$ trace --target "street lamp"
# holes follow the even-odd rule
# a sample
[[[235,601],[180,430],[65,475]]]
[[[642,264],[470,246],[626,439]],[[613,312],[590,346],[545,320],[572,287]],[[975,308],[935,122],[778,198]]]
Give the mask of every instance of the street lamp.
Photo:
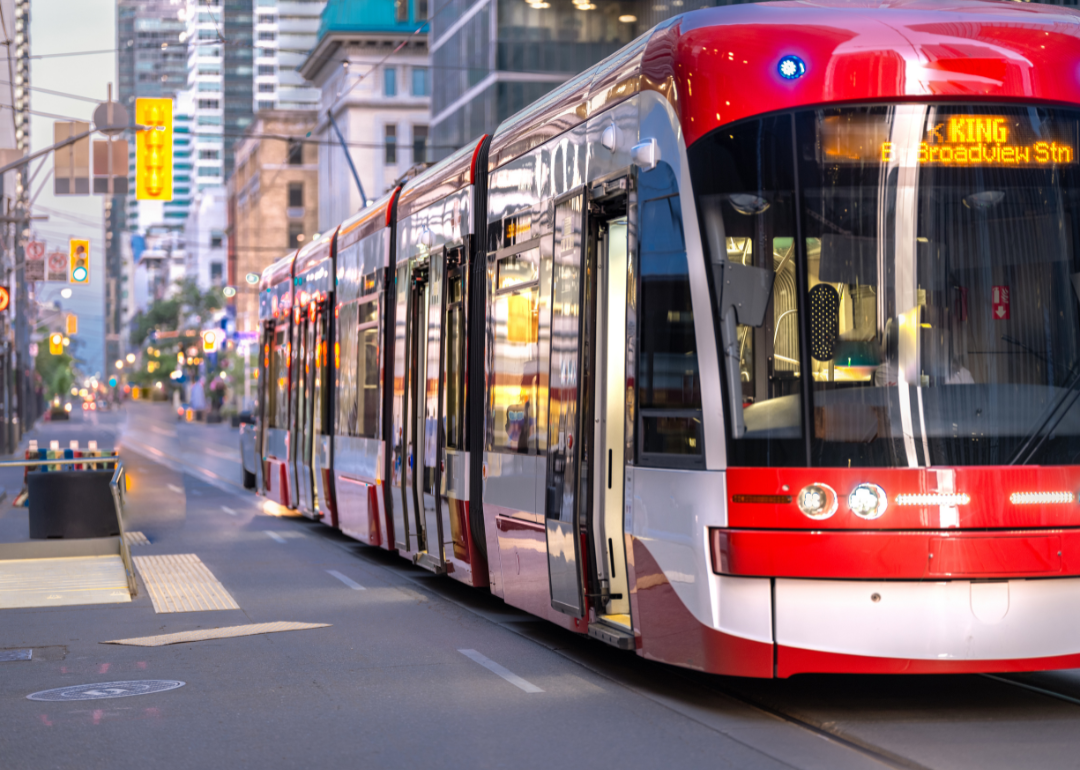
[[[121,360],[117,360],[115,363],[115,367],[118,369],[122,369],[124,364],[125,363]]]
[[[132,364],[136,361],[136,356],[132,353],[128,353],[125,358],[128,364]]]

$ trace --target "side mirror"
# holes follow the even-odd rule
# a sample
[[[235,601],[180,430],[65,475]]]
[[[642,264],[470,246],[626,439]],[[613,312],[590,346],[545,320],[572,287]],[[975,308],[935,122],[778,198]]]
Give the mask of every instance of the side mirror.
[[[771,294],[774,275],[771,270],[724,261],[713,263],[714,280],[719,298],[719,309],[722,344],[725,356],[729,403],[732,421],[730,428],[733,437],[738,438],[746,433],[742,407],[741,356],[737,325],[759,327],[763,325]]]

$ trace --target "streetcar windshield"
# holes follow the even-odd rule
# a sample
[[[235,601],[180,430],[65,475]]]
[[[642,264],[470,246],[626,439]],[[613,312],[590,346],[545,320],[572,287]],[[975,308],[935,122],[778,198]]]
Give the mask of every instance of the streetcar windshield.
[[[723,330],[726,366],[738,368],[739,393],[728,395],[730,463],[736,465],[884,466],[1062,464],[1080,463],[1080,113],[1074,110],[994,105],[906,104],[803,111],[770,116],[715,131],[691,147],[690,161],[704,240],[711,261],[764,268],[773,277],[770,304],[759,327],[732,323]]]

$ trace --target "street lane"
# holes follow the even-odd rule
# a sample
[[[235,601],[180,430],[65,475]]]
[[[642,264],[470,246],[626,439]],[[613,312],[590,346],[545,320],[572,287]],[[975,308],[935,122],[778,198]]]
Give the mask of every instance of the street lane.
[[[0,767],[144,767],[149,757],[160,767],[248,765],[272,768],[312,764],[408,767],[434,763],[447,766],[544,768],[593,764],[604,756],[624,767],[807,768],[1072,768],[1080,751],[1080,706],[982,677],[805,677],[773,682],[729,680],[658,665],[535,619],[495,599],[306,519],[265,515],[261,500],[229,479],[227,461],[204,450],[227,452],[234,429],[170,422],[168,409],[134,403],[122,412],[38,427],[33,435],[44,441],[70,435],[120,442],[132,482],[126,516],[128,528],[145,533],[151,544],[132,547],[133,556],[195,553],[240,606],[235,610],[155,615],[144,585],[132,604],[0,612],[0,649],[34,648],[32,662],[0,664]],[[136,698],[56,704],[27,701],[26,694],[56,687],[135,679],[173,679],[187,682],[181,689]],[[327,628],[145,648],[101,645],[102,641],[225,626],[281,621],[333,624]],[[1030,676],[1024,680],[1080,695],[1080,675],[1070,672]],[[2,529],[26,513],[4,509]],[[107,753],[88,755],[86,746],[110,747]]]

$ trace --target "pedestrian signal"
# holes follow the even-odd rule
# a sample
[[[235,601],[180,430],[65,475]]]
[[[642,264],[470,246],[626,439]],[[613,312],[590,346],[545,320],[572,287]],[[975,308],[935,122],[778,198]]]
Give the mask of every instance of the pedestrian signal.
[[[202,336],[204,352],[212,352],[216,349],[217,337],[217,333],[213,330],[210,330],[203,332]]]
[[[71,239],[69,243],[70,266],[69,271],[69,279],[71,283],[84,284],[89,283],[89,241],[81,239]]]
[[[68,314],[66,317],[66,332],[69,336],[77,334],[78,329],[77,318],[76,314]]]
[[[52,333],[49,337],[49,344],[50,354],[55,355],[61,355],[63,352],[63,336],[59,333]]]
[[[172,182],[173,164],[173,129],[172,100],[167,98],[140,98],[136,100],[135,122],[148,128],[136,133],[136,199],[141,200],[153,200],[170,201],[173,196]]]

